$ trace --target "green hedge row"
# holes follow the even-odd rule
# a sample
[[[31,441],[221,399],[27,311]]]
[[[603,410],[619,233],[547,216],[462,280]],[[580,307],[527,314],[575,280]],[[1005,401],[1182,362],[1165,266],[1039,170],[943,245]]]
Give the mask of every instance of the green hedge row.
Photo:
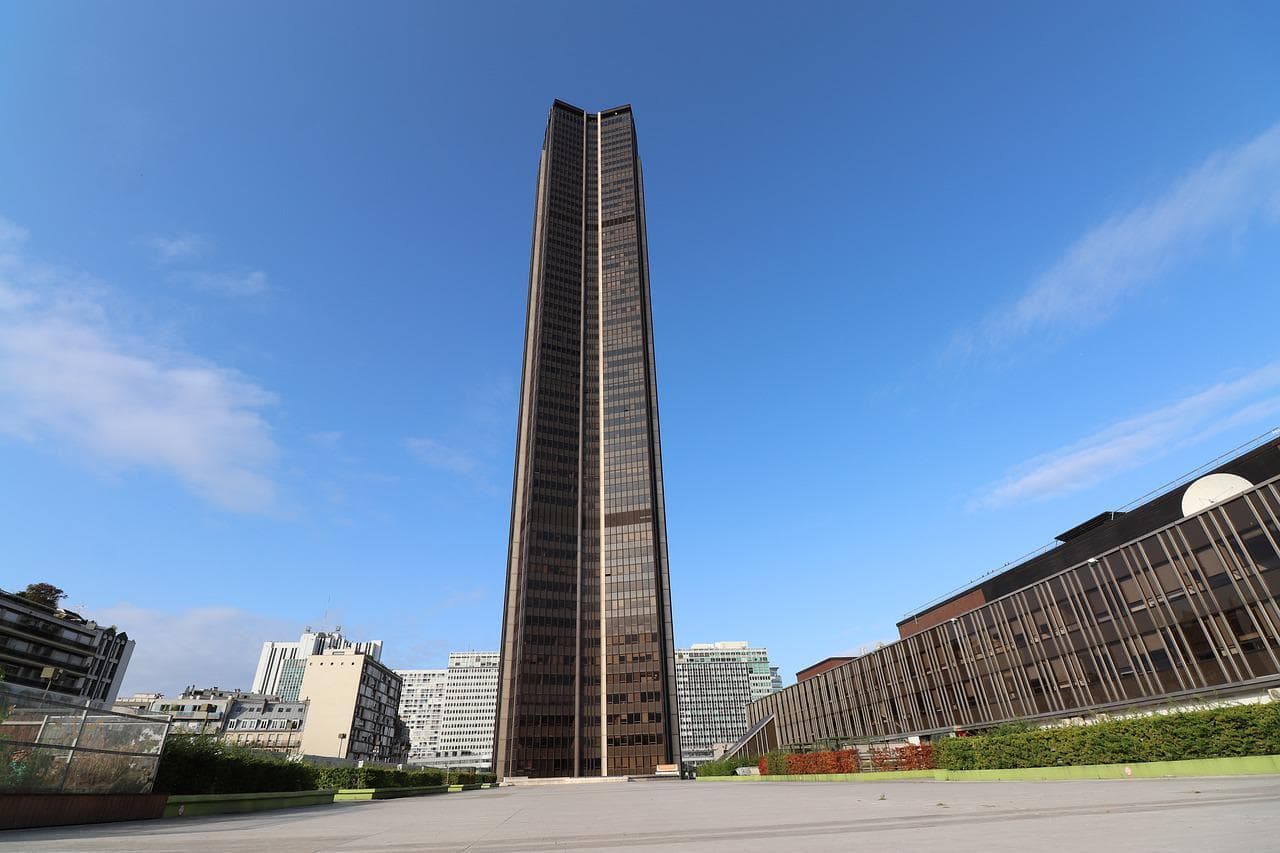
[[[452,771],[429,768],[406,770],[382,767],[322,766],[280,758],[225,744],[213,737],[172,735],[166,742],[154,786],[155,792],[173,794],[218,794],[299,791],[326,788],[420,787],[447,784],[470,784],[495,781],[494,774]]]
[[[699,776],[730,776],[735,775],[736,768],[756,766],[759,758],[743,756],[735,756],[714,761],[707,762],[698,766],[696,771]]]
[[[223,794],[311,790],[316,788],[315,767],[298,762],[289,762],[225,744],[212,737],[171,735],[166,741],[153,788],[155,792],[179,795],[194,794]]]
[[[936,766],[947,770],[996,769],[1139,762],[1280,754],[1280,703],[1172,713],[1107,721],[1090,725],[1016,731],[1004,731],[978,736],[947,738],[934,742]]]

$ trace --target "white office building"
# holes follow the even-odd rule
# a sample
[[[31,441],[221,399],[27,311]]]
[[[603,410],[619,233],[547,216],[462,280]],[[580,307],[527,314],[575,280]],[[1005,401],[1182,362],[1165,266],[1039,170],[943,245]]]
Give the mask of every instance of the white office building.
[[[404,683],[401,697],[400,717],[409,727],[411,745],[409,763],[437,767],[471,767],[486,769],[491,766],[497,701],[499,655],[495,652],[456,652],[449,655],[448,668],[444,670],[397,670]]]
[[[278,696],[284,702],[294,702],[298,700],[307,658],[334,649],[347,650],[354,654],[366,654],[376,661],[381,659],[382,641],[354,642],[343,637],[340,626],[331,632],[314,631],[308,626],[297,642],[264,642],[250,692]]]
[[[441,717],[444,707],[447,669],[424,669],[420,670],[395,670],[402,680],[399,717],[408,726],[410,741],[409,764],[428,765],[435,757],[439,742]]]
[[[748,643],[737,641],[693,645],[689,648],[676,650],[676,669],[683,761],[700,764],[713,759],[721,751],[741,738],[748,728],[746,708],[750,702],[783,689],[778,668],[770,665],[767,648],[751,648]]]

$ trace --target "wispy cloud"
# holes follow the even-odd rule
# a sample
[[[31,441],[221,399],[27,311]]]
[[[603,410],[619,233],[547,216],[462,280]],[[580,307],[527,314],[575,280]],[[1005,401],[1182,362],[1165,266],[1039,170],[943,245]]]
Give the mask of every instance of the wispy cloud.
[[[156,263],[167,264],[180,261],[200,260],[212,250],[212,241],[207,236],[191,232],[183,232],[172,235],[153,235],[143,238],[138,242],[154,251]]]
[[[188,231],[170,235],[151,235],[140,239],[136,242],[152,250],[156,263],[176,268],[168,274],[171,281],[180,282],[201,291],[235,297],[251,297],[265,294],[271,288],[267,274],[261,270],[249,269],[222,271],[193,268],[196,262],[205,260],[213,252],[214,244],[209,236]]]
[[[1042,500],[1087,488],[1113,475],[1137,467],[1174,450],[1201,441],[1226,430],[1266,422],[1280,414],[1280,362],[1276,362],[1244,376],[1206,388],[1153,411],[1111,425],[1075,443],[1034,458],[1016,467],[1007,477],[985,491],[974,504],[979,507],[1000,507],[1020,502]]]
[[[467,451],[447,445],[431,437],[411,437],[404,440],[405,446],[413,456],[428,465],[457,474],[471,474],[476,468],[477,462],[474,456]]]
[[[175,612],[167,612],[121,603],[110,607],[85,613],[101,624],[114,624],[136,642],[135,652],[127,670],[121,693],[156,692],[174,695],[187,685],[249,689],[263,641],[295,639],[301,631],[301,626],[285,620],[228,606],[199,607]]]
[[[307,437],[310,442],[317,447],[327,450],[332,450],[338,447],[344,436],[343,431],[323,431],[310,434]]]
[[[1031,335],[1069,331],[1098,324],[1110,316],[1125,297],[1144,286],[1215,234],[1245,227],[1255,220],[1280,221],[1280,125],[1275,125],[1242,146],[1217,152],[1158,197],[1131,210],[1117,213],[1082,236],[1011,305],[992,314],[976,328],[958,333],[952,343],[952,353],[968,355],[994,349]]]
[[[0,219],[0,434],[32,442],[50,441],[73,448],[96,465],[117,470],[140,468],[159,470],[179,477],[192,491],[232,512],[270,512],[276,500],[274,483],[269,472],[278,451],[263,411],[275,401],[271,394],[234,371],[182,351],[149,343],[113,324],[103,298],[104,288],[77,273],[40,263],[25,252],[26,231]]]
[[[248,297],[262,295],[270,289],[267,274],[260,270],[247,270],[234,272],[187,271],[174,273],[174,278],[187,283],[199,290],[234,297]]]

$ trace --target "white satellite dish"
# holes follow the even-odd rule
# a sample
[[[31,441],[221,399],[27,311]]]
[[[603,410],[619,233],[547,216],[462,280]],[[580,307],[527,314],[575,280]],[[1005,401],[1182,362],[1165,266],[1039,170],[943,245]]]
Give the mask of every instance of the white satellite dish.
[[[1191,483],[1184,493],[1181,504],[1184,517],[1190,516],[1218,503],[1233,497],[1253,488],[1253,484],[1241,476],[1225,473],[1213,473],[1200,478]]]

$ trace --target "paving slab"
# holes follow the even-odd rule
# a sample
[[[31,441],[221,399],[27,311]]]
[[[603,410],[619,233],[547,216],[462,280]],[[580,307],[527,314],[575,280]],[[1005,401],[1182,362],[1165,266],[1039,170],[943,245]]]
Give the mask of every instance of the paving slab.
[[[254,814],[0,832],[0,846],[22,851],[121,851],[190,853],[194,850],[263,853],[359,853],[363,851],[460,851],[498,853],[577,850],[612,851],[683,849],[703,851],[902,850],[990,851],[994,850],[1249,851],[1276,849],[1280,833],[1280,776],[1033,782],[943,782],[750,784],[681,782],[513,787],[420,798],[341,804]]]

